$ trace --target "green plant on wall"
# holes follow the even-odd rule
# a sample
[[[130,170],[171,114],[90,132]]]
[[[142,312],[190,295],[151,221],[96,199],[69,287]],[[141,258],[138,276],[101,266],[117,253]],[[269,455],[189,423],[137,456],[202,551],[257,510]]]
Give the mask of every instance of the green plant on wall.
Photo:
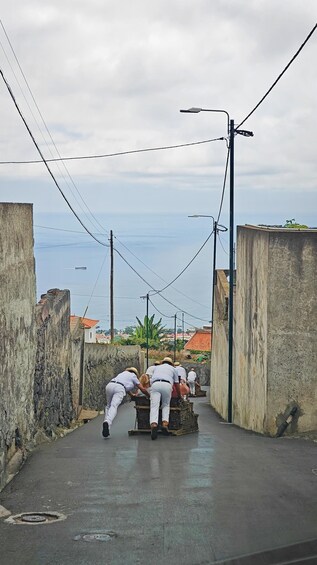
[[[294,218],[293,219],[287,220],[283,227],[285,228],[302,229],[308,229],[308,226],[306,225],[300,224],[296,222]]]

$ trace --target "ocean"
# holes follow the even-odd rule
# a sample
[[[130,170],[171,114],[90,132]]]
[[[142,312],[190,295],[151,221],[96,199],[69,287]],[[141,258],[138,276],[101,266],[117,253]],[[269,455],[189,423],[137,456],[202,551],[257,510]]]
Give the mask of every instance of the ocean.
[[[109,301],[110,273],[109,232],[113,230],[115,252],[114,257],[114,306],[115,328],[120,329],[136,324],[136,317],[143,319],[146,312],[146,301],[143,297],[152,288],[160,290],[173,280],[191,260],[212,231],[212,218],[192,218],[179,214],[158,215],[154,214],[118,214],[98,215],[98,223],[93,219],[91,224],[88,217],[83,220],[91,232],[107,246],[101,245],[90,236],[71,213],[51,214],[38,214],[34,213],[34,228],[37,292],[38,299],[51,288],[69,289],[71,294],[71,314],[99,320],[99,326],[103,329],[109,329]],[[184,312],[185,327],[199,327],[211,321],[211,300],[213,235],[194,261],[176,281],[160,295],[152,293],[149,314],[155,314],[155,320],[161,319],[166,328],[173,328],[175,313],[180,321]],[[217,268],[228,268],[228,232],[221,234],[217,249]],[[281,219],[271,214],[270,218],[241,218],[240,223],[281,223]],[[315,220],[301,217],[301,222],[310,221],[316,224]]]

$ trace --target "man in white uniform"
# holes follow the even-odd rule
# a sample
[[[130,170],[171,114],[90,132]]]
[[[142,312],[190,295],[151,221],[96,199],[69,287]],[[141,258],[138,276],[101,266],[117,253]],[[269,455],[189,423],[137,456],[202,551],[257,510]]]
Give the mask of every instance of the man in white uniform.
[[[149,366],[147,369],[145,374],[147,374],[150,378],[151,379],[153,375],[154,371],[156,367],[156,366],[160,365],[160,361],[156,361],[155,360],[154,365]]]
[[[126,394],[133,396],[131,393],[133,389],[138,388],[149,398],[150,396],[146,388],[141,385],[138,378],[138,372],[136,368],[130,367],[119,374],[106,385],[106,393],[107,403],[105,409],[105,415],[103,425],[102,434],[104,438],[108,437],[110,434],[110,427],[117,413],[118,408]]]
[[[168,357],[163,359],[162,364],[156,367],[151,380],[150,403],[150,415],[151,437],[153,441],[157,438],[160,402],[162,402],[162,426],[161,430],[164,435],[168,435],[168,428],[170,408],[170,403],[172,392],[173,384],[175,384],[178,397],[181,397],[179,385],[179,378],[176,369],[174,368],[172,359]]]
[[[196,372],[194,370],[192,367],[188,374],[188,383],[190,390],[190,394],[193,396],[195,396],[195,385],[197,378]]]
[[[187,375],[186,370],[179,362],[175,362],[174,365],[177,371],[179,377],[179,381],[182,382],[186,383],[187,381]]]

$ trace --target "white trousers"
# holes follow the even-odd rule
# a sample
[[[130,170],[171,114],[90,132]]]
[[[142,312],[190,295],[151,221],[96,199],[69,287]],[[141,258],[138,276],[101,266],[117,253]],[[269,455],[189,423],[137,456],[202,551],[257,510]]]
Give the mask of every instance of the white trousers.
[[[105,408],[105,412],[104,421],[108,423],[109,429],[117,413],[118,407],[122,403],[123,399],[126,394],[125,388],[121,385],[113,382],[109,382],[106,387],[106,399],[107,403]]]
[[[188,382],[189,387],[190,389],[190,393],[193,395],[195,395],[195,381],[191,382]]]
[[[154,423],[158,424],[159,416],[159,409],[160,403],[162,400],[162,421],[166,421],[169,422],[170,404],[171,397],[172,391],[172,385],[166,382],[154,381],[151,387],[150,394],[150,424]]]

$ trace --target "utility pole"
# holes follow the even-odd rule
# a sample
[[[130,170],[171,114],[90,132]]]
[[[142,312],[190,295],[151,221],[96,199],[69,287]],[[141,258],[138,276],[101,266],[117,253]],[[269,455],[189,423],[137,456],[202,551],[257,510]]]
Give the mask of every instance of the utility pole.
[[[177,329],[177,314],[175,314],[174,317],[174,359],[173,357],[174,363],[176,360],[176,345],[177,333],[176,335]]]
[[[113,343],[114,339],[114,300],[113,289],[114,269],[114,265],[113,242],[113,232],[114,231],[110,230],[110,333],[111,343]]]
[[[149,293],[147,293],[146,296],[146,361],[147,369],[149,366]]]
[[[184,337],[184,312],[182,312],[182,333],[183,349],[184,349],[185,340]]]
[[[230,120],[229,144],[230,156],[229,154],[230,159],[229,163],[230,167],[230,180],[229,203],[229,296],[228,319],[228,422],[232,424],[232,388],[233,366],[233,305],[234,283],[233,279],[234,273],[234,137],[235,133],[234,128],[234,120]]]

